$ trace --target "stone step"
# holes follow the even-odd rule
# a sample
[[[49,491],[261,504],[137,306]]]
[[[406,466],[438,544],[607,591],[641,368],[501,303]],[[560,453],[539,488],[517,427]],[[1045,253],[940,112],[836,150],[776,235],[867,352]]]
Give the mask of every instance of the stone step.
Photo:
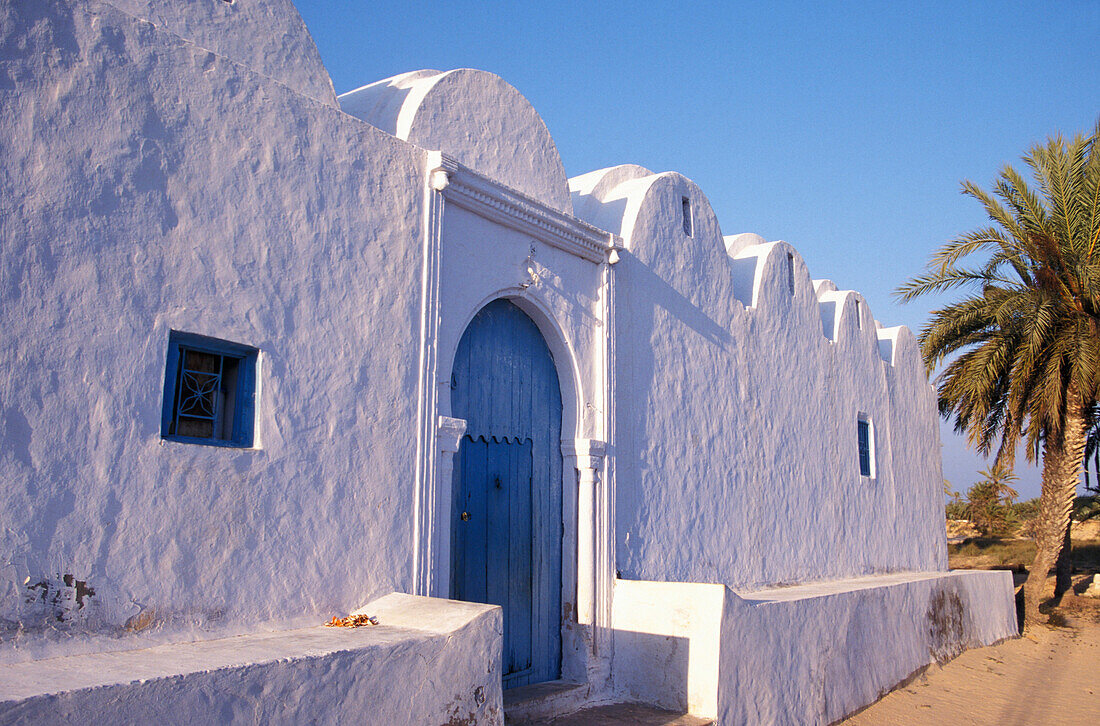
[[[659,709],[651,706],[629,703],[615,703],[591,707],[566,715],[552,718],[521,722],[525,726],[712,726],[715,722],[711,719]],[[509,718],[505,722],[510,726],[520,723]]]
[[[579,710],[589,702],[590,690],[588,685],[562,680],[557,680],[507,689],[503,693],[503,706],[508,726],[532,723],[541,723],[547,719]]]

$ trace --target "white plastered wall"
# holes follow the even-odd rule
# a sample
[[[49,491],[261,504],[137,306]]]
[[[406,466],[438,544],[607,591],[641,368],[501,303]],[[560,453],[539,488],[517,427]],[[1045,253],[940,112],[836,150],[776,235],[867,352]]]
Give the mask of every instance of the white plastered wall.
[[[19,95],[0,117],[16,143],[5,148],[3,199],[26,199],[3,222],[5,327],[20,344],[5,352],[4,429],[4,530],[3,615],[25,634],[0,657],[10,660],[294,625],[350,609],[386,590],[417,591],[419,484],[424,419],[448,414],[449,395],[423,410],[426,255],[438,222],[442,287],[435,301],[439,325],[427,343],[442,352],[444,382],[461,332],[480,306],[497,297],[512,297],[540,326],[557,361],[565,404],[566,494],[563,594],[567,676],[585,677],[596,614],[569,612],[577,603],[576,461],[599,468],[607,426],[604,234],[570,220],[564,172],[546,128],[518,93],[490,73],[450,73],[446,109],[457,111],[492,101],[497,118],[417,116],[427,128],[454,134],[462,121],[513,130],[498,137],[422,135],[459,159],[512,176],[530,208],[564,234],[591,238],[578,254],[540,240],[546,231],[497,222],[455,204],[429,205],[432,155],[328,106],[309,85],[281,75],[279,56],[257,70],[232,36],[221,40],[231,59],[193,42],[203,34],[202,21],[154,3],[125,7],[89,0],[49,3],[39,12],[8,6],[4,26],[10,38],[28,37],[26,52],[6,61]],[[257,446],[247,450],[164,442],[159,427],[168,331],[200,333],[260,349]],[[26,583],[67,574],[96,591],[67,621],[59,640],[45,635],[52,612],[27,611],[22,604]],[[258,44],[288,28],[247,12]],[[523,137],[530,158],[509,171],[503,159],[517,159],[516,134]],[[589,562],[587,601],[600,587]],[[609,610],[606,560],[601,606]]]
[[[81,649],[134,647],[138,643],[314,622],[393,590],[412,592],[415,424],[425,152],[251,69],[100,1],[51,1],[0,5],[6,55],[0,63],[11,84],[0,107],[0,320],[7,344],[0,347],[2,444],[0,448],[0,611],[6,634],[0,659],[20,659]],[[173,328],[258,347],[262,371],[257,423],[258,447],[249,451],[162,441],[160,423],[168,334]],[[59,584],[67,574],[95,593],[57,608],[26,604],[27,586],[45,578]],[[258,25],[255,37],[287,28]]]
[[[292,0],[217,0],[105,0],[120,10],[226,58],[246,66],[285,85],[293,91],[334,107],[338,105],[331,81],[319,53]]]
[[[374,724],[467,724],[471,726],[504,726],[500,672],[502,624],[500,607],[393,594],[368,603],[362,610],[377,617],[380,625],[357,629],[314,627],[271,633],[254,633],[226,639],[170,644],[121,653],[96,653],[0,666],[0,724],[92,722],[96,723],[173,725],[248,723],[277,724],[334,724],[352,721]]]
[[[571,180],[575,207],[582,218],[621,234],[626,249],[615,269],[616,390],[617,566],[624,578],[722,583],[736,588],[904,570],[939,570],[947,566],[941,523],[939,442],[933,394],[927,383],[913,337],[906,331],[879,329],[866,303],[855,293],[837,293],[832,283],[815,285],[796,250],[783,242],[768,243],[752,234],[725,238],[705,196],[691,181],[675,173],[654,174],[634,165],[593,172]],[[862,413],[873,420],[875,469],[873,478],[859,476],[855,422]],[[682,198],[692,203],[692,236],[682,230]],[[788,259],[793,272],[793,294],[789,286]],[[827,307],[832,325],[823,329]]]
[[[991,644],[1016,635],[1016,614],[1010,572],[955,571],[936,573],[903,573],[737,593],[720,584],[619,580],[615,587],[614,685],[617,698],[655,704],[713,719],[722,724],[831,724],[867,705],[933,661],[949,659],[967,648]]]

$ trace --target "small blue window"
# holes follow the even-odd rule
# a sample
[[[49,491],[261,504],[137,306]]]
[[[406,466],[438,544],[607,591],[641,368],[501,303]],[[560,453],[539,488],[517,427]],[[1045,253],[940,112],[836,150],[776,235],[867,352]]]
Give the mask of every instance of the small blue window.
[[[859,469],[862,476],[870,477],[873,475],[872,470],[872,444],[871,425],[868,419],[862,417],[857,420],[857,435],[859,458]]]
[[[253,447],[254,433],[257,349],[239,344],[195,334],[171,331],[167,355],[162,416],[162,437],[189,443],[238,447]]]

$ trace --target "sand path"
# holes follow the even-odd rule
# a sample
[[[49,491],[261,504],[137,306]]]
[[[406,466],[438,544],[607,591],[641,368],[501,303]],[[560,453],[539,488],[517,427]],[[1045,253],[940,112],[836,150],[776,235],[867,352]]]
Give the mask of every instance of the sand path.
[[[843,722],[847,726],[884,726],[956,724],[960,726],[1039,726],[1046,724],[1061,726],[1100,726],[1100,623],[1090,619],[1072,620],[1066,628],[1041,627],[1023,637],[967,652],[943,666],[933,666],[908,685],[893,692],[868,708]]]

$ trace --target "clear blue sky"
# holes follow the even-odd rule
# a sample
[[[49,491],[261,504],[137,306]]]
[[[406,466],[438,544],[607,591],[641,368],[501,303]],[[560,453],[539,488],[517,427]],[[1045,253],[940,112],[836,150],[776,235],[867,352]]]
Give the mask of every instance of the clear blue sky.
[[[920,329],[936,300],[899,305],[890,297],[894,287],[921,269],[934,247],[985,222],[977,203],[958,194],[962,178],[988,186],[1001,167],[1050,134],[1090,130],[1100,112],[1100,0],[1029,2],[878,2],[660,3],[366,2],[347,0],[296,0],[339,93],[407,70],[476,67],[497,73],[521,91],[539,111],[555,139],[569,176],[621,163],[636,163],[657,171],[676,170],[695,180],[708,196],[726,234],[752,232],[794,244],[814,275],[863,292],[879,321]],[[944,426],[944,476],[963,492],[985,464]],[[1038,495],[1038,470],[1019,466],[1021,496]]]

